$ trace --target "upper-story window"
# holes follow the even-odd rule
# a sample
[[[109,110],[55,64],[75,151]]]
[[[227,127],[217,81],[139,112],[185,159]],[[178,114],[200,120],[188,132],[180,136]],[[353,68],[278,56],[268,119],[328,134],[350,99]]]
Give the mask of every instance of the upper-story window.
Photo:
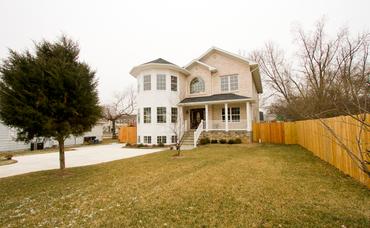
[[[166,90],[166,75],[164,74],[158,74],[157,77],[157,90]]]
[[[200,78],[195,78],[191,81],[190,86],[190,92],[191,94],[196,93],[204,92],[205,90],[205,86],[204,81]]]
[[[220,77],[221,91],[224,92],[233,91],[238,90],[238,75],[225,75],[227,76],[222,76]]]
[[[151,90],[151,75],[145,75],[143,79],[143,88],[144,92],[146,90]]]
[[[171,91],[177,91],[177,77],[175,76],[171,76]]]

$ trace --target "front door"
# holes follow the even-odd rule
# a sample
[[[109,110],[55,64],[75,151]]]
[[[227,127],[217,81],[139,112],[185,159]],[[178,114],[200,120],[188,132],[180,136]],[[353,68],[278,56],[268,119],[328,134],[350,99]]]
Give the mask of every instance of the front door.
[[[191,109],[190,112],[190,117],[191,129],[196,129],[199,125],[202,119],[203,121],[204,119],[204,117],[205,109],[203,108],[199,109]]]

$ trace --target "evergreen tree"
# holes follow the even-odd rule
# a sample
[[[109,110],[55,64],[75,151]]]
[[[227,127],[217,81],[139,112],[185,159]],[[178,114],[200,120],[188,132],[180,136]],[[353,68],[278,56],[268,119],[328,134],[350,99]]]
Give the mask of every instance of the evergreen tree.
[[[71,135],[78,136],[91,129],[101,116],[101,109],[98,104],[97,81],[95,78],[95,74],[86,63],[80,62],[78,59],[80,50],[77,43],[66,37],[62,36],[58,41],[53,43],[45,41],[35,44],[35,53],[33,54],[28,50],[22,53],[10,49],[10,55],[0,66],[0,119],[7,125],[18,129],[17,139],[28,142],[36,137],[45,137],[52,138],[58,141],[59,145],[60,169],[65,169],[64,143],[65,139]]]

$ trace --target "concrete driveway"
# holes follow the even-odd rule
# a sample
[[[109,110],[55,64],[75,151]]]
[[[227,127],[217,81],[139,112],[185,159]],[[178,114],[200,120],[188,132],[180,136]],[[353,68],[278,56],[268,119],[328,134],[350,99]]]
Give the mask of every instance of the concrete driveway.
[[[83,166],[101,163],[116,160],[138,156],[161,151],[162,149],[140,149],[122,148],[123,144],[116,144],[102,145],[79,147],[75,148],[74,151],[68,151],[65,153],[66,161],[66,168]],[[59,169],[59,153],[57,152],[50,153],[29,155],[14,157],[18,162],[10,165],[0,166],[0,178],[38,171],[44,170]]]

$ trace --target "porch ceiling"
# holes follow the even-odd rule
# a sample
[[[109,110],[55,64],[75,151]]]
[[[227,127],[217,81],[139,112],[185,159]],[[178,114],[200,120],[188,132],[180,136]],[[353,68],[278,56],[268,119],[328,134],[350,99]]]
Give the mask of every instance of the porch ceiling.
[[[209,96],[193,97],[184,99],[178,104],[184,106],[200,104],[205,104],[220,103],[231,102],[252,101],[252,98],[235,94],[231,93],[227,93],[223,94],[216,94]]]

